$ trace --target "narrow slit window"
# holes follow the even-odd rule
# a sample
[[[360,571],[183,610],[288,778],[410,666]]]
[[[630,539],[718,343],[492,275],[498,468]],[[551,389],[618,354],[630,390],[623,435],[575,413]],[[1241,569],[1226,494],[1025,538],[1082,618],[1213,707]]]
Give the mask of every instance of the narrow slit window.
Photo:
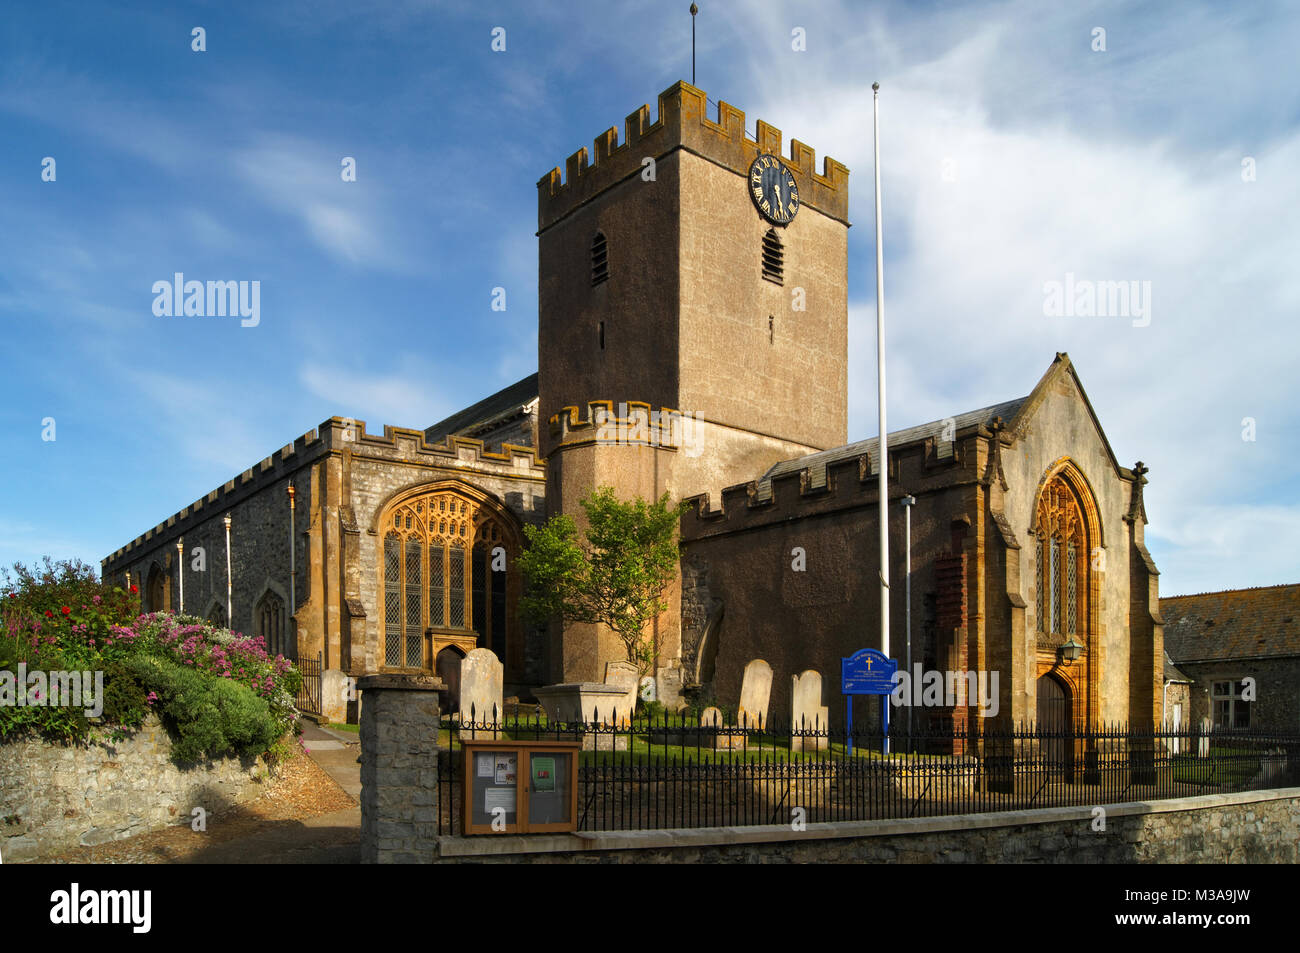
[[[599,345],[600,350],[604,350],[605,346],[605,322],[600,320],[598,329]]]
[[[607,242],[606,238],[601,232],[597,232],[592,241],[591,256],[591,282],[593,286],[597,285],[607,280],[609,276]]]
[[[774,229],[769,229],[763,238],[762,247],[762,277],[779,285],[783,285],[784,281],[783,272],[784,268],[783,255],[783,247],[779,237]]]

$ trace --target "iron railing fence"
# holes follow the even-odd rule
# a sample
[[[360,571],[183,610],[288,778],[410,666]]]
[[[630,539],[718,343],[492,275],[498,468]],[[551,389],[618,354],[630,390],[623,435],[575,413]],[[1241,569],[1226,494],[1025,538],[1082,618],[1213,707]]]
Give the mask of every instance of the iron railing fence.
[[[462,833],[464,740],[579,740],[578,830],[603,831],[804,823],[937,816],[1058,806],[1088,806],[1300,785],[1300,735],[1105,725],[1045,728],[1032,725],[1012,727],[954,726],[910,732],[896,723],[887,740],[877,731],[829,727],[795,731],[770,726],[704,727],[695,719],[663,715],[622,725],[553,723],[538,715],[520,715],[493,722],[462,722],[455,716],[443,718],[440,734],[440,833]]]
[[[322,654],[318,653],[316,659],[300,658],[295,663],[298,670],[302,677],[297,693],[296,706],[300,711],[321,714],[321,677],[323,661]]]

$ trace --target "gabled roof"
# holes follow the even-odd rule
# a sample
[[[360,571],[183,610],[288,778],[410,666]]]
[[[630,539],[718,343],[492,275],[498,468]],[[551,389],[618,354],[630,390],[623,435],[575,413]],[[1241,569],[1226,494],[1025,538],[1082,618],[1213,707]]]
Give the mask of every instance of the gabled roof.
[[[430,445],[443,443],[448,435],[462,433],[488,421],[509,416],[513,413],[523,411],[526,406],[539,396],[538,373],[533,374],[497,392],[427,428],[425,432],[425,441]]]
[[[1023,436],[1024,428],[1046,396],[1052,384],[1062,376],[1068,374],[1075,385],[1108,457],[1119,476],[1129,480],[1135,479],[1131,469],[1121,466],[1111,447],[1103,429],[1069,356],[1066,352],[1058,352],[1052,364],[1021,405],[1015,417],[1007,422],[1009,430],[1019,436]]]
[[[1074,383],[1110,461],[1119,475],[1125,479],[1134,480],[1133,471],[1119,464],[1068,355],[1059,351],[1049,368],[1027,396],[890,433],[887,446],[892,449],[938,436],[947,428],[952,434],[974,425],[989,426],[995,418],[1001,417],[1012,434],[1023,436],[1028,422],[1045,398],[1051,386],[1060,376],[1068,374]],[[822,481],[827,465],[856,458],[867,453],[874,462],[879,438],[872,437],[840,447],[813,453],[774,464],[757,482],[760,497],[770,491],[771,481],[774,477],[809,469],[811,481],[815,486]]]
[[[977,425],[988,426],[995,417],[1001,417],[1005,421],[1014,418],[1026,398],[1017,399],[960,414],[954,417],[930,422],[890,433],[886,445],[892,449],[941,435],[947,429],[954,434],[968,427]],[[812,453],[775,464],[759,478],[760,496],[775,477],[808,469],[812,471],[811,479],[814,484],[823,482],[827,465],[856,458],[866,453],[874,462],[877,457],[878,437],[872,437],[836,448]]]
[[[1202,661],[1300,655],[1300,584],[1285,585],[1160,598],[1160,611],[1164,621],[1164,640],[1167,653],[1178,664]]]

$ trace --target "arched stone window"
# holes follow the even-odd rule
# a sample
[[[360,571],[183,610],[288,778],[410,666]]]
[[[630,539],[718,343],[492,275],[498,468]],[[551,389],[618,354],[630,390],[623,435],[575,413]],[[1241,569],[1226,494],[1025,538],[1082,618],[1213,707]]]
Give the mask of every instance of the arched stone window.
[[[148,611],[155,612],[170,609],[171,581],[168,573],[155,562],[150,569],[147,581],[146,588]]]
[[[267,652],[271,655],[286,655],[284,602],[275,592],[268,590],[258,602],[254,613],[258,634],[263,638]]]
[[[447,646],[455,646],[462,654],[476,647],[490,647],[505,664],[515,646],[515,605],[518,589],[513,560],[518,550],[517,536],[508,517],[492,503],[471,493],[443,487],[403,498],[386,508],[377,526],[382,537],[380,657],[384,668],[432,670],[439,655]]]
[[[1069,637],[1078,635],[1085,642],[1089,562],[1088,534],[1083,507],[1071,486],[1058,474],[1050,479],[1041,492],[1036,512],[1035,528],[1036,578],[1036,618],[1040,640],[1064,643]]]

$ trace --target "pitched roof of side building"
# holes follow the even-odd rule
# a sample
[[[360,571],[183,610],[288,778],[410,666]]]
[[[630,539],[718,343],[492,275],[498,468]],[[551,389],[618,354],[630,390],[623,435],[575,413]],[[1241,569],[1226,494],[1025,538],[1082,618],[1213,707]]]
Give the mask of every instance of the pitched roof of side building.
[[[1276,586],[1162,597],[1160,603],[1166,651],[1177,664],[1204,661],[1300,655],[1300,583]]]

